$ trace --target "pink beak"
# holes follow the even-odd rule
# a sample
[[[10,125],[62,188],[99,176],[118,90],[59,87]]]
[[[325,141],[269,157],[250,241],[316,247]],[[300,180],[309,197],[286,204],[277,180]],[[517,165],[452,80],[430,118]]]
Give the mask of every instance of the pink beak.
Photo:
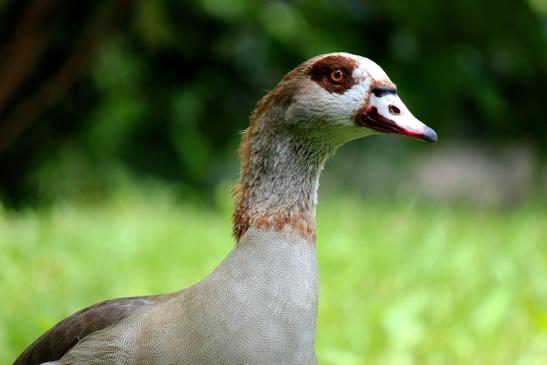
[[[372,89],[369,102],[362,112],[358,113],[356,121],[358,125],[365,127],[384,133],[395,134],[399,134],[433,143],[438,141],[436,132],[413,116],[396,93],[396,88],[389,86],[379,86]]]

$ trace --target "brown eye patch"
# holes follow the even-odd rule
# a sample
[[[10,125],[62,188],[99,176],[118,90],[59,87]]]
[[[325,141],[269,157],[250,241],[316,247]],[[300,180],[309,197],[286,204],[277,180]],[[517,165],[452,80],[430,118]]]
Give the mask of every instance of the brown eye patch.
[[[324,89],[332,93],[342,94],[356,84],[356,81],[353,77],[353,71],[358,65],[357,61],[350,58],[338,55],[331,55],[317,61],[312,65],[310,71],[309,71],[311,79]]]

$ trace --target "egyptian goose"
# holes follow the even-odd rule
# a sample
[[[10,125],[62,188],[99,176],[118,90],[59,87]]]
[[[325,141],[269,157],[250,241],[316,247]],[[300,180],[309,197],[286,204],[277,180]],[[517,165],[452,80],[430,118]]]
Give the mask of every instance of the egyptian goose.
[[[380,132],[404,135],[431,142],[437,141],[436,133],[418,120],[410,113],[397,94],[395,86],[380,67],[369,59],[346,53],[331,53],[310,59],[289,72],[276,87],[259,101],[241,143],[241,174],[239,184],[235,190],[234,234],[238,244],[219,266],[202,281],[190,288],[170,294],[109,300],[82,310],[62,321],[39,338],[20,355],[14,364],[35,364],[50,361],[57,364],[317,364],[314,348],[318,299],[318,274],[315,241],[315,215],[319,177],[326,159],[346,142]]]

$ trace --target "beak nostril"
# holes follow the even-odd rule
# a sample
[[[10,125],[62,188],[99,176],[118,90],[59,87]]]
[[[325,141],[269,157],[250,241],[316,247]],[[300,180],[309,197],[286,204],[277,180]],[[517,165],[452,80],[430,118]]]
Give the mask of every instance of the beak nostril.
[[[397,115],[401,112],[399,108],[394,105],[390,104],[388,107],[390,113]]]

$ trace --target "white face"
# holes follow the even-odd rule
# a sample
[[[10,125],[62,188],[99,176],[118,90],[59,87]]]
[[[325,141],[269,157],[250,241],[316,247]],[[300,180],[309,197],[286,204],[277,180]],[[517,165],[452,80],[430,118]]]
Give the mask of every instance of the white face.
[[[306,75],[288,110],[288,119],[309,126],[316,125],[330,126],[329,131],[335,133],[345,131],[348,138],[352,139],[380,132],[401,134],[433,142],[437,139],[435,132],[413,116],[396,93],[396,86],[379,66],[372,61],[366,58],[345,53],[334,53],[316,57],[305,63],[305,71]]]

